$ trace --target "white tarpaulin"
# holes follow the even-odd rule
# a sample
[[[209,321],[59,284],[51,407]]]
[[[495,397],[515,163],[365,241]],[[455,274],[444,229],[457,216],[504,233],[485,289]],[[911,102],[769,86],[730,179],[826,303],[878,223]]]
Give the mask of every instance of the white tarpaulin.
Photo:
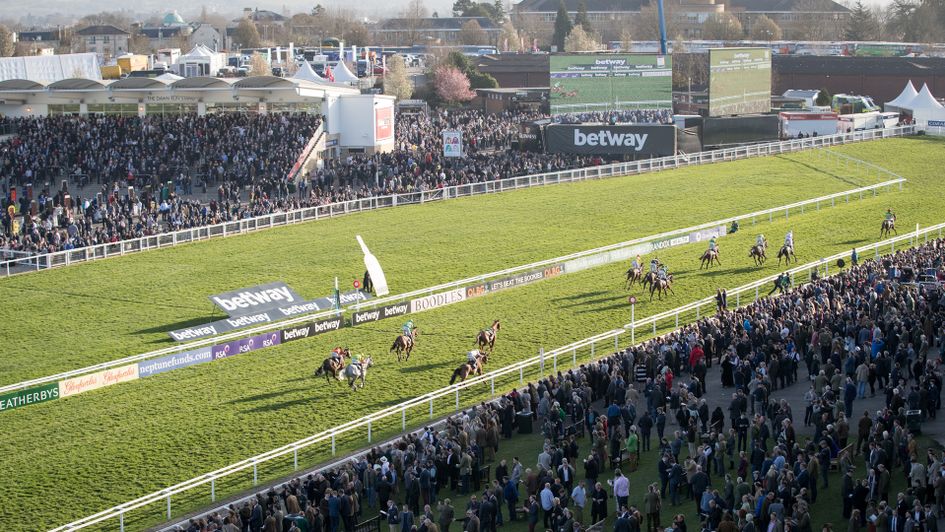
[[[931,93],[926,83],[914,99],[904,107],[911,111],[914,122],[918,128],[923,128],[927,127],[930,121],[937,122],[945,120],[945,107],[937,101]]]
[[[339,61],[332,71],[335,83],[350,83],[357,82],[358,78],[351,72],[343,61]]]
[[[915,88],[911,80],[910,80],[902,91],[894,100],[885,103],[884,107],[886,111],[898,111],[909,104],[914,99],[918,93]]]
[[[0,58],[0,81],[19,79],[34,81],[47,84],[65,79],[76,78],[82,78],[96,80],[102,80],[97,57],[95,53],[78,53],[48,56],[32,56]]]
[[[324,78],[318,75],[308,62],[306,60],[291,79],[303,80],[317,83],[321,82],[326,82]]]

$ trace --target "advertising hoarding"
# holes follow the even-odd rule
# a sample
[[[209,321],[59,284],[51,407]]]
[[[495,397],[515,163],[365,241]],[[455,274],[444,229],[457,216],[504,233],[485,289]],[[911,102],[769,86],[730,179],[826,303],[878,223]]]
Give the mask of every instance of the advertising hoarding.
[[[675,127],[670,125],[572,125],[556,124],[545,127],[545,142],[547,151],[553,153],[617,155],[662,156],[674,155],[676,150],[676,134]]]

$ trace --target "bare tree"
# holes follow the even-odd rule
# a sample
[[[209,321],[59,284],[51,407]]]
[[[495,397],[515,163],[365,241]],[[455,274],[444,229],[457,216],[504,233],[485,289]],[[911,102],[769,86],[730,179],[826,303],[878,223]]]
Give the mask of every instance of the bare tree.
[[[478,22],[474,20],[469,20],[462,25],[458,37],[461,44],[468,45],[479,45],[488,44],[488,35]]]
[[[565,39],[565,50],[570,52],[581,51],[596,51],[605,49],[595,35],[587,33],[582,26],[576,25]]]
[[[13,56],[16,51],[16,44],[14,41],[13,34],[7,26],[0,25],[0,56],[5,57]]]
[[[271,75],[271,70],[269,64],[263,56],[257,52],[255,52],[251,55],[248,76],[262,76]]]

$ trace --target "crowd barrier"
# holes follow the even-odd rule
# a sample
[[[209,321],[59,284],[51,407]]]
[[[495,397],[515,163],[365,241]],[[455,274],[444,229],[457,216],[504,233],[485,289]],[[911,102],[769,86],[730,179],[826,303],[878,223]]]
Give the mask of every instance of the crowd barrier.
[[[477,404],[484,392],[481,388],[486,385],[490,397],[496,397],[496,379],[510,378],[520,385],[524,384],[526,370],[532,378],[555,373],[569,364],[574,367],[597,358],[620,349],[621,338],[631,345],[636,343],[636,331],[642,327],[651,327],[655,336],[659,324],[671,329],[679,327],[680,317],[693,316],[700,319],[700,309],[715,302],[712,296],[699,301],[628,324],[550,351],[539,350],[538,355],[417,397],[258,455],[113,507],[54,529],[54,532],[77,530],[111,520],[117,520],[123,532],[126,515],[135,510],[158,505],[166,508],[165,516],[168,521],[173,518],[172,496],[191,492],[191,496],[204,498],[206,492],[195,493],[209,486],[212,503],[217,500],[216,481],[235,475],[252,473],[252,486],[259,486],[259,466],[284,457],[292,457],[293,471],[299,471],[298,458],[300,451],[318,445],[330,446],[331,456],[337,456],[337,438],[348,433],[367,430],[361,446],[375,444],[374,428],[384,421],[392,419],[399,424],[403,432],[408,431],[407,412],[415,414],[418,409],[422,416],[434,419],[435,401],[444,398],[454,404],[452,411],[457,412],[465,405]],[[873,251],[876,257],[887,251],[892,254],[900,243],[900,249],[922,244],[934,233],[941,239],[945,223],[941,223],[859,248],[864,256]],[[787,270],[793,278],[799,274],[823,271],[824,276],[830,275],[830,262],[847,257],[849,253],[840,253]],[[736,295],[736,306],[742,303],[742,294],[753,294],[752,302],[760,297],[760,287],[774,281],[775,275],[729,290],[729,296]],[[467,390],[467,397],[464,402],[460,394]]]
[[[815,148],[821,148],[863,141],[911,135],[916,131],[913,125],[895,128],[870,130],[826,136],[790,140],[606,165],[563,171],[529,175],[423,191],[346,201],[195,228],[46,254],[33,264],[23,264],[15,260],[0,263],[0,275],[8,276],[155,249],[309,221],[366,211],[527,188],[665,170],[695,165],[788,153]]]

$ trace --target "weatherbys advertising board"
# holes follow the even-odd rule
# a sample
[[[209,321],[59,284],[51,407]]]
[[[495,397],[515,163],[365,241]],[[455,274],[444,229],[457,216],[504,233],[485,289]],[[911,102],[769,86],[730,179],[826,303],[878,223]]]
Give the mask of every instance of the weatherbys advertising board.
[[[551,55],[549,62],[550,105],[552,114],[560,114],[629,109],[666,109],[672,106],[672,57],[650,54],[601,54],[597,55],[579,54]]]
[[[670,156],[675,154],[676,144],[675,126],[670,125],[561,125],[556,124],[545,127],[545,145],[548,152],[557,153],[610,155]]]
[[[241,289],[210,296],[210,300],[230,316],[238,316],[272,309],[292,303],[303,301],[303,298],[296,293],[283,282],[275,282]]]
[[[52,400],[59,398],[59,383],[52,383],[43,386],[35,387],[0,395],[0,412],[15,409],[20,407]]]
[[[301,301],[297,303],[269,310],[236,316],[200,325],[189,327],[168,332],[169,336],[178,342],[198,339],[213,336],[246,327],[268,323],[295,316],[334,308],[334,300],[330,296],[308,301]],[[366,292],[356,290],[340,294],[341,304],[344,306],[370,299],[371,295]]]
[[[765,48],[720,48],[709,50],[709,100],[708,111],[710,116],[762,113],[769,112],[771,108],[772,64],[770,50]]]

